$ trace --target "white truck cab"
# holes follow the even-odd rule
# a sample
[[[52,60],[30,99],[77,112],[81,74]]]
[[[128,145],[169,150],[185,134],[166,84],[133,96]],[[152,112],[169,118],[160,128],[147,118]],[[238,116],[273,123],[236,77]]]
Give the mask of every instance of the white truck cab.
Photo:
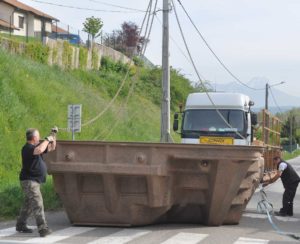
[[[209,96],[205,93],[193,93],[188,96],[182,116],[181,130],[180,132],[182,140],[182,143],[199,144],[213,144],[250,145],[253,139],[253,134],[252,125],[257,125],[257,115],[251,112],[251,108],[254,104],[247,95],[236,93],[225,93],[209,92]],[[174,116],[173,130],[178,131],[178,112]]]

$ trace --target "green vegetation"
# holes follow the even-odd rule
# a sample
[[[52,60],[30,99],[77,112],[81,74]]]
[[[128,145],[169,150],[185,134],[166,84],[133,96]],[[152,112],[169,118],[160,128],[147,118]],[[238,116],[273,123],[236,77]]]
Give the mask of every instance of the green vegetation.
[[[83,29],[85,32],[90,34],[92,38],[92,43],[94,43],[94,39],[99,36],[100,36],[102,27],[103,27],[103,21],[99,18],[97,18],[93,16],[89,18],[86,18],[85,22],[83,24],[84,28]]]
[[[103,67],[99,71],[69,70],[64,71],[56,67],[50,67],[41,63],[44,61],[36,62],[17,55],[12,55],[0,49],[0,146],[1,150],[0,159],[0,218],[11,218],[17,215],[22,200],[18,177],[21,165],[20,151],[25,141],[25,130],[30,127],[39,128],[42,136],[48,135],[50,128],[55,125],[62,127],[67,127],[67,104],[83,104],[83,124],[100,113],[108,104],[119,88],[129,67],[120,63],[113,64],[108,60],[102,60]],[[101,140],[126,141],[146,141],[158,142],[160,135],[160,122],[161,72],[159,68],[151,70],[141,67],[132,67],[127,80],[118,98],[113,105],[101,118],[91,125],[82,128],[82,132],[75,135],[77,140]],[[184,101],[185,96],[194,89],[185,78],[176,71],[172,69],[172,108],[176,108],[178,103]],[[43,187],[46,209],[53,209],[59,207],[60,203],[54,192],[50,177]],[[71,139],[71,133],[61,130],[58,135],[59,139]],[[134,84],[134,93],[128,94]],[[174,134],[175,139],[179,140],[178,136]]]
[[[79,52],[79,68],[82,69],[86,69],[87,65],[88,51],[86,48],[80,47]]]
[[[72,62],[72,55],[73,51],[72,47],[69,42],[64,41],[63,43],[63,47],[62,62],[64,66],[65,69],[70,69]]]
[[[97,50],[98,49],[93,48],[92,51],[92,69],[97,70],[99,67],[99,56]]]
[[[0,37],[3,37],[8,38],[15,41],[22,42],[26,42],[28,41],[29,43],[34,42],[41,42],[41,38],[32,37],[28,37],[28,38],[27,40],[26,36],[22,36],[14,35],[12,33],[12,35],[4,33],[0,33]]]
[[[31,42],[25,43],[20,41],[19,38],[11,38],[13,39],[3,37],[3,35],[0,35],[0,44],[12,53],[23,55],[34,60],[43,64],[46,64],[48,60],[50,50],[48,46],[44,46],[41,42]]]
[[[283,159],[286,160],[292,159],[296,157],[300,156],[300,150],[296,150],[291,153],[285,151],[283,155]]]
[[[30,43],[26,44],[25,51],[25,55],[33,60],[34,60],[43,64],[47,64],[49,55],[50,48],[48,46],[44,46],[42,43],[38,42],[34,43]]]
[[[21,204],[23,197],[22,193],[21,188],[18,184],[12,184],[10,185],[5,185],[3,188],[1,185],[0,192],[0,202],[1,200],[0,211],[1,215],[0,216],[0,220],[9,217],[14,217],[19,213]],[[48,177],[47,182],[41,186],[41,190],[44,197],[44,205],[47,210],[53,210],[58,209],[62,207],[62,205],[55,192],[53,188],[52,177]]]

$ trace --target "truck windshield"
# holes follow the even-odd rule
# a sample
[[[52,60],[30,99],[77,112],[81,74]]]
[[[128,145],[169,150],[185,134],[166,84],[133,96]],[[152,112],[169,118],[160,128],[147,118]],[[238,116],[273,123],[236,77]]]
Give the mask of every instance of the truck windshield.
[[[231,128],[225,123],[216,110],[203,109],[199,110],[188,110],[185,112],[183,124],[183,131],[205,131],[210,132],[208,131],[223,132],[232,132],[236,131],[243,132],[245,127],[245,115],[244,111],[238,110],[219,110],[222,115],[231,126]]]

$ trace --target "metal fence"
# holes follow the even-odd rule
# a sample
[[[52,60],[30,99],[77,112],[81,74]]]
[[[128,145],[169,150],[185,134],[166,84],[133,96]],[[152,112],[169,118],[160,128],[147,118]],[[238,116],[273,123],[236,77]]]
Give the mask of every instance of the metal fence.
[[[48,37],[52,39],[60,39],[68,41],[72,44],[75,45],[82,46],[86,46],[89,38],[89,34],[77,28],[72,27],[71,25],[60,22],[55,22],[52,26],[52,33],[48,33]]]
[[[293,144],[291,145],[283,145],[282,148],[283,151],[287,151],[287,152],[291,153],[299,148],[298,144]]]

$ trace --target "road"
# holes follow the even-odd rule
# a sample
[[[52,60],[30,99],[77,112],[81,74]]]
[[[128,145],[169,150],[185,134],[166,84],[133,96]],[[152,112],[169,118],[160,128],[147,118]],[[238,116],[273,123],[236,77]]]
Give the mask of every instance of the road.
[[[264,214],[260,214],[256,212],[256,207],[260,197],[257,191],[247,206],[239,225],[232,226],[210,227],[184,224],[180,225],[169,224],[148,226],[137,228],[90,227],[74,227],[69,224],[66,214],[63,212],[47,212],[47,218],[49,225],[54,232],[49,236],[45,238],[39,238],[36,230],[31,234],[21,234],[15,232],[15,222],[13,221],[0,223],[0,243],[71,243],[77,244],[90,243],[94,244],[99,243],[103,244],[107,243],[112,244],[128,243],[133,244],[156,244],[160,243],[165,244],[194,244],[198,243],[205,244],[214,244],[218,243],[231,244],[235,244],[296,243],[300,243],[300,241],[293,240],[289,237],[280,235],[275,232]],[[294,203],[294,211],[295,213],[293,217],[275,217],[274,221],[283,231],[295,233],[300,236],[300,190],[298,189]],[[282,184],[279,179],[277,182],[266,188],[269,201],[273,203],[275,210],[279,210],[281,206],[281,199],[283,191]],[[300,175],[300,157],[289,161]],[[34,226],[33,220],[31,220],[30,225]]]

